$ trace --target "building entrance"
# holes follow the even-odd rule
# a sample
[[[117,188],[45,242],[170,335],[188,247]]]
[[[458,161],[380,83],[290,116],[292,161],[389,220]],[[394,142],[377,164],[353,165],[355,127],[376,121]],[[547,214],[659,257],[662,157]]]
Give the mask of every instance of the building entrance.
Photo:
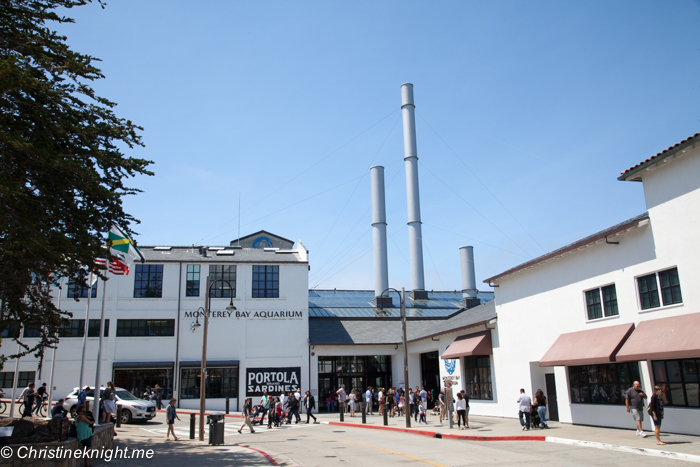
[[[380,387],[391,388],[391,356],[320,356],[318,362],[318,382],[319,394],[317,399],[319,411],[338,412],[336,391],[344,384],[348,395],[354,388],[360,396],[360,401],[369,384],[376,389]]]
[[[438,351],[434,351],[421,354],[421,381],[429,395],[428,408],[432,408],[434,400],[436,400],[441,387],[439,377],[439,356]]]

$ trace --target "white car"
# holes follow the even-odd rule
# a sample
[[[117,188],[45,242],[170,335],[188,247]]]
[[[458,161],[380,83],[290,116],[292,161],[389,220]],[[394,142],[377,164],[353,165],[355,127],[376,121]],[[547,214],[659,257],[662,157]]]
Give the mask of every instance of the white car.
[[[140,399],[135,396],[125,389],[116,387],[115,390],[115,403],[122,405],[121,422],[125,424],[135,420],[146,421],[156,418],[156,403]],[[77,415],[77,405],[79,388],[75,388],[72,392],[65,397],[64,408],[69,411],[74,419]],[[87,393],[87,401],[89,401],[91,408],[94,397],[94,388]],[[105,388],[100,388],[100,398]]]

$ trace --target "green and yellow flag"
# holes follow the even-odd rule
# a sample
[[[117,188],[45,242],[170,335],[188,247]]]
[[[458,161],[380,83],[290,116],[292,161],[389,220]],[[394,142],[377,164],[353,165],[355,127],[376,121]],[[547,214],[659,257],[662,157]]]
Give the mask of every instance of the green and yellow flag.
[[[136,261],[144,263],[145,259],[139,250],[127,236],[115,224],[108,233],[108,241],[110,248],[110,252],[120,261],[129,267]]]

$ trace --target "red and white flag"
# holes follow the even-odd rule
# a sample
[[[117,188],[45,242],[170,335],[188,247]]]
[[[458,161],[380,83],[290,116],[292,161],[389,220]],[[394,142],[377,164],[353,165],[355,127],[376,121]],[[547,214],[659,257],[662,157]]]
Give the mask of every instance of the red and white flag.
[[[115,260],[110,263],[108,268],[109,272],[115,275],[129,275],[129,267],[124,263],[118,260]],[[95,264],[99,266],[105,266],[106,262],[105,258],[95,258]]]

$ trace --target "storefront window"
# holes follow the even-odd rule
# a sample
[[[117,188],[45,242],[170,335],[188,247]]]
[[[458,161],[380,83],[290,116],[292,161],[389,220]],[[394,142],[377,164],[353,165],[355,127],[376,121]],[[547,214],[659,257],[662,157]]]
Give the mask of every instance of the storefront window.
[[[686,359],[682,360],[676,360],[656,361],[652,362],[654,375],[655,384],[661,387],[664,405],[673,406],[700,407],[699,381],[700,359]]]
[[[206,389],[205,398],[238,398],[238,366],[233,367],[213,368],[207,368]],[[180,393],[180,399],[198,399],[200,396],[200,368],[181,368]]]
[[[362,394],[367,390],[367,386],[372,386],[376,389],[380,387],[391,388],[391,356],[321,356],[318,360],[318,381],[319,395],[317,399],[319,406],[319,410],[332,411],[337,410],[337,404],[332,403],[335,399],[335,393],[344,383],[347,394],[353,389]],[[332,410],[329,410],[329,402]]]
[[[150,386],[151,390],[155,390],[156,385],[160,386],[161,392],[162,400],[166,400],[172,397],[172,384],[173,373],[172,368],[130,369],[125,368],[123,369],[115,369],[113,381],[116,387],[125,389],[138,397],[143,397],[146,387]]]
[[[569,383],[571,390],[571,403],[586,403],[620,405],[625,405],[625,392],[632,386],[633,382],[640,379],[638,363],[637,362],[578,366],[569,366]]]
[[[491,373],[490,360],[490,356],[470,356],[464,358],[466,392],[470,399],[493,400]]]

